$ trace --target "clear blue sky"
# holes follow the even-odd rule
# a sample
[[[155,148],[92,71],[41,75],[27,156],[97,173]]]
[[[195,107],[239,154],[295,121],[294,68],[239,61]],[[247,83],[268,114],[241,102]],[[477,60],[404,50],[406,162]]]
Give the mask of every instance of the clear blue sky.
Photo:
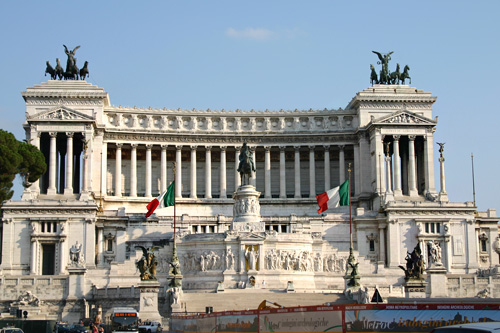
[[[445,142],[446,188],[451,201],[472,201],[471,152],[475,155],[476,200],[480,210],[499,208],[500,164],[497,127],[500,122],[499,108],[496,99],[500,92],[500,1],[207,1],[164,1],[1,1],[0,6],[1,67],[0,86],[0,127],[14,133],[18,139],[24,138],[22,126],[25,108],[20,92],[33,85],[47,80],[44,74],[47,59],[54,65],[58,56],[65,65],[64,44],[71,48],[82,45],[76,53],[79,66],[89,60],[90,82],[104,88],[109,93],[112,105],[198,109],[316,109],[345,107],[356,92],[369,87],[369,64],[376,64],[377,58],[371,51],[394,52],[390,66],[410,64],[413,87],[430,92],[439,98],[434,105],[434,115],[440,117],[434,141]],[[21,196],[17,185],[15,197]],[[436,171],[438,166],[436,145]]]

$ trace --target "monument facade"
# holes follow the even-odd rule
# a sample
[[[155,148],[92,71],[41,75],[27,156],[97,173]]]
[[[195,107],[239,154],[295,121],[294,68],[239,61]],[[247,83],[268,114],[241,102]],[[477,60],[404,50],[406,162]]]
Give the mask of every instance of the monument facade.
[[[419,245],[423,265],[423,297],[471,297],[486,287],[496,298],[496,267],[499,262],[497,217],[494,209],[478,213],[472,202],[458,203],[449,202],[445,187],[443,151],[436,170],[434,134],[438,119],[433,117],[433,103],[437,100],[430,93],[404,84],[376,84],[357,93],[344,109],[304,110],[178,110],[114,106],[104,89],[81,80],[63,81],[50,80],[26,89],[22,94],[26,104],[25,138],[44,153],[48,167],[48,172],[24,192],[21,200],[4,202],[2,224],[1,282],[0,301],[8,305],[30,290],[40,299],[39,309],[49,316],[70,316],[68,302],[74,302],[82,317],[89,316],[101,305],[105,313],[113,306],[139,306],[141,275],[147,270],[139,264],[143,252],[137,249],[155,249],[155,275],[160,286],[158,290],[159,313],[169,312],[168,297],[181,310],[185,293],[261,288],[284,290],[311,292],[319,290],[343,291],[350,244],[349,206],[335,208],[318,215],[316,195],[341,184],[347,179],[347,166],[351,165],[351,195],[354,255],[360,283],[371,291],[377,289],[384,298],[405,296],[405,272],[408,254]],[[151,217],[145,218],[147,204],[166,189],[175,178],[176,249],[182,275],[181,286],[169,287],[173,248],[174,207],[157,209]],[[244,177],[237,171],[244,142],[244,153],[253,157],[254,165]],[[433,280],[440,284],[439,289],[428,286]],[[486,277],[476,273],[488,271]]]

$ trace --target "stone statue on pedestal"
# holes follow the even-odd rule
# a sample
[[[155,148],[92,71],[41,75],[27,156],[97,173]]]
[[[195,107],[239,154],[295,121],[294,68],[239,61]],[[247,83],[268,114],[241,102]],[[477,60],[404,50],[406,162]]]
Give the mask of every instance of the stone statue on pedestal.
[[[73,266],[77,266],[81,267],[85,266],[85,260],[82,251],[82,244],[77,241],[76,242],[70,249],[70,253],[71,265]]]

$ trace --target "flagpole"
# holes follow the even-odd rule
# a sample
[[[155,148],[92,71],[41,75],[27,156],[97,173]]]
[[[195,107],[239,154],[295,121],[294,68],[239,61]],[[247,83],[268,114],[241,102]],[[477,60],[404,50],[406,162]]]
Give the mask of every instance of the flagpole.
[[[174,249],[175,247],[176,229],[176,194],[175,190],[176,186],[176,162],[173,162],[174,183],[174,224],[173,222],[174,228],[173,233]]]
[[[476,206],[475,193],[475,182],[474,165],[474,157],[472,152],[471,154],[472,172],[472,181],[473,199],[474,207]]]
[[[352,213],[351,194],[351,163],[349,163],[348,166],[348,174],[349,184],[348,182],[349,188],[348,194],[349,202],[349,211],[350,229],[350,254],[352,254],[353,246],[352,224]]]

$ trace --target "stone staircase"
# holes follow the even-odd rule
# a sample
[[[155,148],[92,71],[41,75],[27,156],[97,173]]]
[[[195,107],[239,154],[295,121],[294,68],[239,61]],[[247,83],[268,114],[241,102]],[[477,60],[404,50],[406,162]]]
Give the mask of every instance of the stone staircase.
[[[213,312],[237,310],[256,309],[263,300],[267,300],[279,304],[284,307],[305,306],[321,305],[330,302],[334,302],[338,304],[345,304],[350,303],[341,292],[334,293],[330,291],[323,292],[319,291],[314,292],[301,290],[291,293],[287,293],[283,291],[259,289],[245,289],[243,290],[227,290],[223,292],[216,293],[212,292],[185,292],[181,298],[182,310],[190,313],[194,312],[205,313],[205,308],[209,306],[213,308]]]

